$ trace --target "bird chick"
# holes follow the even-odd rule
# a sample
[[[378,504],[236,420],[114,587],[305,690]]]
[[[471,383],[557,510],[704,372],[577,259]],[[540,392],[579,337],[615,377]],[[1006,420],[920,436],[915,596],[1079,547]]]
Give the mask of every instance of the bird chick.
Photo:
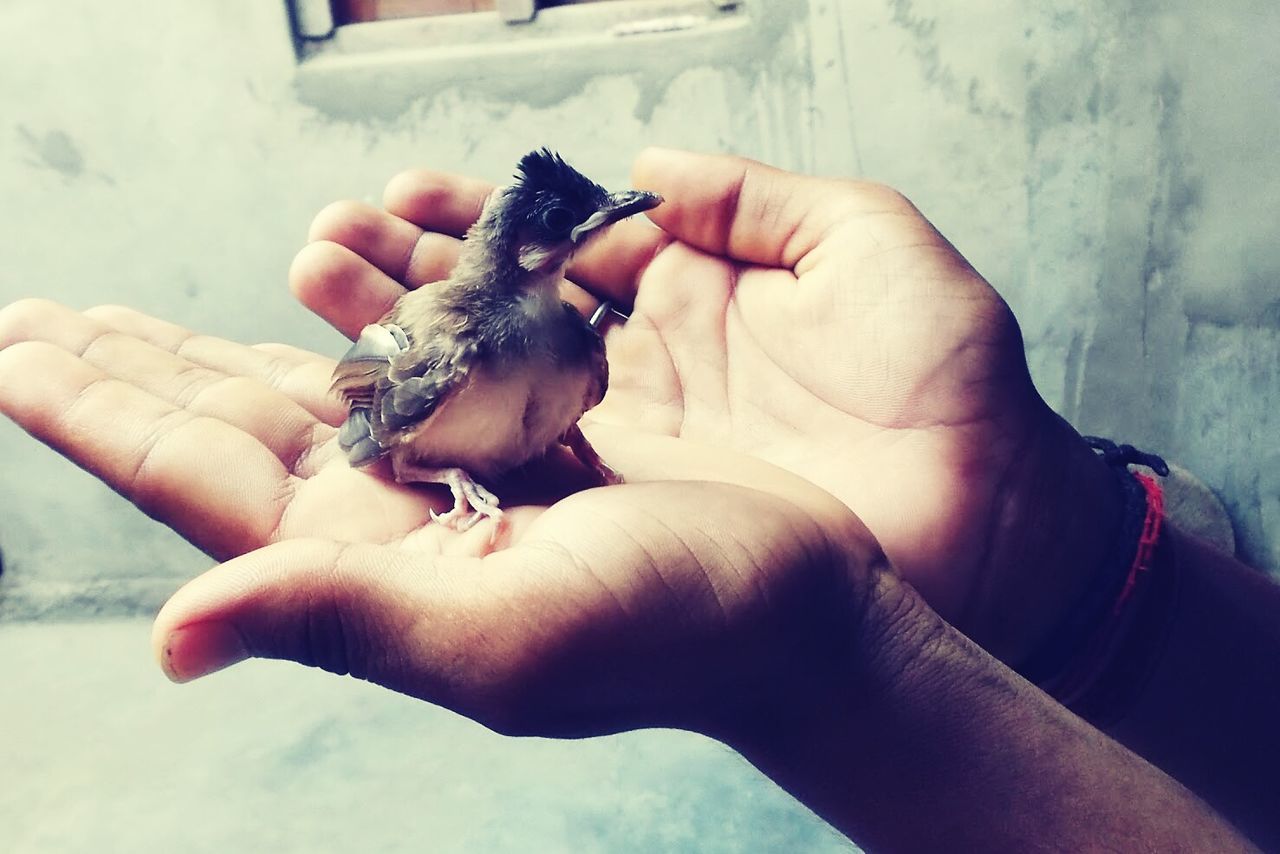
[[[608,192],[544,148],[522,157],[513,184],[493,191],[464,239],[460,259],[447,280],[408,291],[378,323],[367,326],[334,370],[333,387],[349,406],[349,415],[339,433],[339,442],[352,466],[364,466],[388,456],[397,482],[441,483],[451,488],[453,509],[432,519],[462,531],[488,516],[501,524],[500,500],[477,480],[489,480],[542,455],[559,442],[611,484],[620,478],[599,458],[577,426],[581,415],[602,400],[608,384],[608,368],[601,335],[557,294],[565,268],[576,251],[615,222],[662,203],[658,195],[640,191]]]

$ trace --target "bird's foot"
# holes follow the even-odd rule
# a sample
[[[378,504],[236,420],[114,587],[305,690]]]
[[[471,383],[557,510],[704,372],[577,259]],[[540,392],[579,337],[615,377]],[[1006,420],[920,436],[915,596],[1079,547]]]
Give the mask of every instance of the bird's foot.
[[[595,472],[599,477],[604,485],[618,485],[625,482],[622,476],[601,460],[599,460],[597,465],[592,467]]]
[[[622,477],[606,463],[601,458],[582,432],[578,425],[574,424],[565,432],[560,441],[574,454],[577,459],[597,474],[604,485],[617,485],[624,482]]]
[[[442,514],[430,509],[429,513],[432,520],[460,532],[468,530],[485,518],[491,518],[496,522],[494,538],[504,523],[504,515],[498,497],[473,479],[468,472],[458,467],[440,468],[424,466],[411,461],[403,456],[392,456],[395,479],[401,483],[438,483],[449,487],[454,501],[453,508]]]
[[[477,482],[462,468],[431,468],[406,461],[402,458],[393,458],[393,466],[396,480],[401,483],[438,483],[449,487],[454,501],[453,507],[442,515],[433,510],[429,511],[432,520],[460,532],[467,531],[485,518],[493,519],[496,524],[494,536],[504,523],[504,512],[499,508],[500,501],[493,493]]]
[[[472,479],[468,473],[460,468],[439,470],[443,479],[434,482],[441,482],[450,487],[454,500],[454,508],[443,514],[437,514],[434,510],[430,511],[431,518],[438,523],[462,532],[470,529],[485,518],[491,518],[501,527],[504,514],[499,506],[500,501],[494,494]]]

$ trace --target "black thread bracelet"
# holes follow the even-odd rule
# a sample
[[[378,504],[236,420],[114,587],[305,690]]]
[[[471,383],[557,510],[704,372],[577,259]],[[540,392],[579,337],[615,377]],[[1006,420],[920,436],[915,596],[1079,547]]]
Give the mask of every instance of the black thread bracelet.
[[[1132,464],[1146,466],[1163,477],[1170,473],[1167,464],[1161,457],[1138,450],[1131,445],[1119,445],[1105,438],[1087,436],[1083,439],[1096,451],[1110,468],[1123,498],[1122,520],[1109,559],[1097,571],[1094,581],[1080,596],[1044,642],[1015,670],[1030,682],[1041,685],[1061,673],[1093,632],[1108,619],[1108,615],[1126,583],[1137,552],[1147,513],[1147,491],[1127,467]]]

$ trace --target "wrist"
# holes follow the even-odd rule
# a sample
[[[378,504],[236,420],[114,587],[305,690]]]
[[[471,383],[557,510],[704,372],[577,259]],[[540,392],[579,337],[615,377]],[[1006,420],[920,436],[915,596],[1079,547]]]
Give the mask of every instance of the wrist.
[[[794,712],[774,719],[771,731],[731,745],[775,782],[854,841],[873,850],[1040,850],[1051,840],[1055,848],[1087,850],[1113,846],[1159,850],[1244,850],[1247,846],[1232,829],[1185,790],[1007,669],[934,613],[910,587],[894,579],[881,580],[861,640],[879,642],[815,704],[812,697],[793,698]]]
[[[969,635],[991,654],[1014,667],[1022,663],[1040,647],[1089,588],[1115,549],[1124,503],[1113,472],[1069,423],[1045,407],[1038,417],[1040,422],[996,514],[988,588],[962,623]]]
[[[878,573],[860,599],[855,621],[849,625],[847,647],[857,653],[832,662],[830,673],[797,692],[794,682],[779,693],[778,701],[754,725],[715,735],[793,796],[859,844],[900,849],[903,837],[930,830],[917,827],[922,796],[928,801],[927,783],[951,780],[971,758],[963,729],[983,714],[969,702],[990,691],[993,670],[1005,674],[1018,691],[1045,698],[1015,678],[935,613],[911,586],[892,573]]]

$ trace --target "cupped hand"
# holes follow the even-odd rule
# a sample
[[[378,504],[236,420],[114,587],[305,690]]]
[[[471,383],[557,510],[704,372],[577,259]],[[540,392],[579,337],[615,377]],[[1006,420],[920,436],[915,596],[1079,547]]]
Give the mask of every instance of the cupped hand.
[[[574,261],[564,295],[587,312],[603,297],[627,308],[631,319],[606,334],[612,378],[608,396],[587,418],[751,455],[799,475],[837,497],[871,528],[895,566],[939,611],[997,655],[1017,661],[1044,635],[1094,564],[1109,532],[1092,511],[1105,511],[1109,486],[1078,437],[1045,406],[1029,378],[1019,330],[1005,302],[905,198],[888,188],[861,182],[802,177],[739,158],[650,150],[634,166],[634,186],[662,193],[667,202],[649,214],[655,224],[623,222]],[[290,277],[300,300],[349,335],[378,318],[405,289],[445,278],[457,254],[458,241],[493,187],[480,181],[419,170],[393,178],[385,193],[385,211],[356,203],[337,203],[319,214]]]
[[[833,684],[867,691],[847,675],[892,658],[882,640],[894,609],[885,605],[885,562],[873,538],[845,507],[811,484],[752,458],[642,431],[601,426],[595,442],[636,483],[583,491],[549,503],[511,506],[512,525],[495,546],[485,524],[462,534],[429,521],[429,511],[449,502],[443,490],[409,487],[347,465],[333,438],[344,413],[326,391],[333,360],[284,346],[249,347],[190,332],[128,309],[105,307],[79,313],[47,301],[29,300],[0,311],[0,411],[107,482],[145,511],[226,562],[182,588],[163,609],[154,627],[158,654],[171,677],[183,682],[251,656],[285,658],[368,679],[457,710],[504,732],[583,735],[643,726],[681,726],[732,739],[752,722],[829,706]]]

